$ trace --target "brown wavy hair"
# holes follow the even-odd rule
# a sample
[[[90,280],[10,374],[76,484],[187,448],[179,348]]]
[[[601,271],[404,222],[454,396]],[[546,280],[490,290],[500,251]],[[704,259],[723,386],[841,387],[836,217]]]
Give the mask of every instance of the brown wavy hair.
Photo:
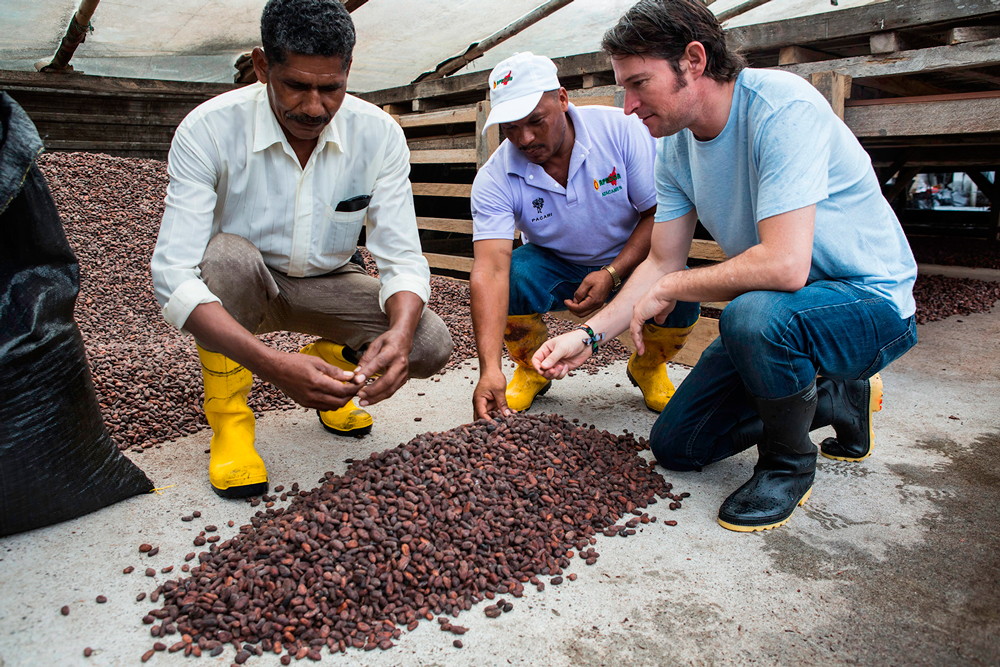
[[[705,75],[716,81],[727,82],[734,80],[747,65],[746,60],[728,47],[722,27],[712,12],[698,0],[642,0],[629,9],[616,25],[605,33],[602,42],[602,49],[611,56],[650,56],[666,60],[670,63],[676,74],[681,75],[679,63],[688,44],[694,41],[700,42],[705,48],[707,59]]]

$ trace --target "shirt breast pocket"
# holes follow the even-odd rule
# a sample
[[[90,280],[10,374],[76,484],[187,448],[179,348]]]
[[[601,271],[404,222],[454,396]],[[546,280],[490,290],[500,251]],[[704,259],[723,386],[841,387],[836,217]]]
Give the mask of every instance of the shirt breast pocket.
[[[325,246],[329,248],[335,253],[353,254],[356,248],[358,239],[367,214],[367,207],[356,211],[336,211],[334,207],[328,205],[326,209],[327,231],[327,242]]]

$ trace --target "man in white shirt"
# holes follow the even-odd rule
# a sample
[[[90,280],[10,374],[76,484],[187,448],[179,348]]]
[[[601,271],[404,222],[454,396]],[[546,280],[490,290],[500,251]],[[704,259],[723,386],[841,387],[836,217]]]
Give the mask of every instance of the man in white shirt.
[[[601,308],[648,253],[656,199],[653,172],[656,145],[640,122],[611,106],[574,107],[558,81],[556,65],[548,58],[525,52],[513,55],[496,66],[489,79],[492,109],[486,126],[499,123],[506,140],[477,174],[472,190],[474,265],[471,273],[472,315],[480,363],[480,380],[473,394],[474,415],[480,419],[493,410],[526,410],[551,384],[533,369],[529,360],[547,336],[541,313],[565,309],[582,318]],[[647,354],[631,357],[626,374],[641,390],[647,407],[659,413],[674,392],[665,364],[680,350],[700,313],[698,303],[683,303],[660,325],[648,322],[643,331]],[[501,368],[502,342],[517,367],[509,384]],[[521,231],[524,245],[513,250],[515,230]]]
[[[317,409],[323,426],[334,434],[360,436],[370,431],[373,422],[363,407],[390,397],[411,376],[424,378],[440,370],[451,356],[452,340],[441,318],[424,308],[430,294],[428,265],[421,253],[409,180],[409,153],[402,130],[382,110],[345,93],[355,35],[350,15],[338,0],[269,0],[261,20],[263,46],[252,53],[258,84],[216,97],[195,109],[177,128],[169,156],[166,207],[151,266],[156,295],[167,321],[194,335],[203,368],[206,416],[213,430],[209,478],[215,492],[224,497],[259,495],[267,490],[267,469],[254,447],[254,416],[246,401],[255,373],[303,406]],[[321,337],[297,354],[268,348],[254,335],[278,330],[296,331]],[[351,260],[363,224],[367,231],[367,245],[380,271],[376,280]]]

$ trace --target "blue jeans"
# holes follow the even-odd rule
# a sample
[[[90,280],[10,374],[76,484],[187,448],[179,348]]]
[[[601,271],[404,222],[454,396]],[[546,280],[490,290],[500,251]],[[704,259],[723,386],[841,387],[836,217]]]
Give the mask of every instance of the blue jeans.
[[[720,319],[720,335],[706,350],[655,422],[650,437],[650,447],[660,465],[673,470],[692,470],[735,454],[727,434],[734,425],[756,415],[752,396],[772,399],[792,395],[806,388],[818,373],[833,379],[868,379],[916,344],[915,318],[900,319],[888,300],[842,281],[817,281],[793,293],[764,291],[749,292],[734,299],[724,310]]]
[[[602,268],[595,266],[582,266],[565,261],[543,247],[529,243],[514,250],[512,255],[509,285],[509,315],[523,315],[567,310],[563,300],[572,299],[576,290],[587,275]],[[682,328],[694,325],[700,314],[700,303],[679,302],[662,326],[668,328]]]

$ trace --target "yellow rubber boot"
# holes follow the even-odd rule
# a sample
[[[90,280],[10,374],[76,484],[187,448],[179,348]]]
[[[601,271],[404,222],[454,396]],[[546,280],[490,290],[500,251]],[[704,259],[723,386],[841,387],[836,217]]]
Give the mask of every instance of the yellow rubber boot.
[[[530,359],[547,339],[547,329],[542,319],[542,315],[537,313],[529,315],[508,316],[504,336],[504,340],[510,357],[516,364],[515,372],[506,389],[506,400],[509,408],[516,411],[525,411],[530,408],[535,397],[544,394],[552,383],[533,369]]]
[[[317,411],[320,422],[324,429],[333,434],[342,436],[361,437],[369,433],[373,426],[373,421],[369,413],[354,404],[353,398],[340,409],[325,411]],[[330,364],[349,372],[353,372],[357,366],[357,360],[352,349],[325,339],[320,339],[302,348],[301,353],[318,357]]]
[[[204,410],[212,431],[209,473],[210,482],[215,493],[226,498],[240,498],[263,495],[268,489],[267,472],[263,461],[254,448],[255,434],[255,417],[246,400],[253,383],[253,373],[221,354],[207,351],[199,345],[197,349],[201,361],[205,395]]]
[[[627,374],[632,384],[641,389],[647,409],[658,413],[662,411],[676,390],[667,373],[666,365],[683,347],[694,325],[683,328],[666,328],[646,323],[642,330],[645,353],[641,356],[635,351],[629,359],[627,366]]]

